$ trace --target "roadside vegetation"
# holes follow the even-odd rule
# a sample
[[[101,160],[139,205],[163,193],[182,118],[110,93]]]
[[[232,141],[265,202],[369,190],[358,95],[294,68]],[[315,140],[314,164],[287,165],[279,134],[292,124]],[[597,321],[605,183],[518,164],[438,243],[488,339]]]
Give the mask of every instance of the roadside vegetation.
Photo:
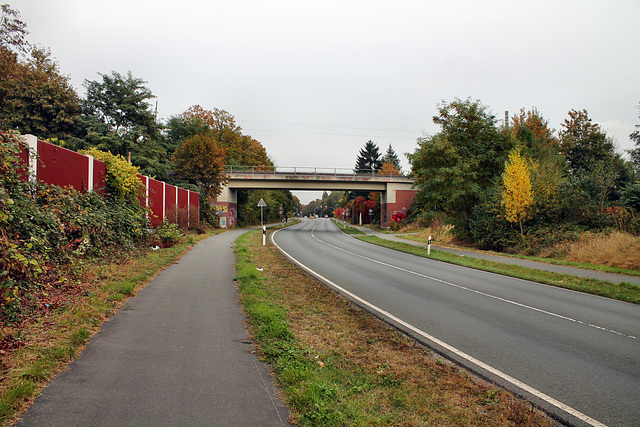
[[[554,425],[551,420],[533,408],[530,404],[501,389],[472,376],[336,294],[292,265],[271,246],[262,246],[260,232],[251,232],[242,236],[236,244],[237,278],[243,304],[250,323],[250,329],[260,357],[271,364],[275,377],[292,412],[292,423],[303,426],[372,425],[404,426],[423,425]]]
[[[472,257],[463,256],[444,251],[439,251],[432,248],[429,256],[427,247],[420,247],[404,243],[387,240],[374,236],[357,236],[360,240],[399,251],[450,263],[541,283],[629,302],[640,304],[640,287],[630,283],[623,282],[618,284],[591,279],[550,272],[514,265],[505,264]]]
[[[627,233],[611,230],[607,232],[596,233],[586,232],[581,234],[576,241],[560,243],[541,252],[539,256],[531,256],[516,254],[510,254],[488,251],[483,252],[504,256],[538,261],[553,264],[570,266],[613,273],[635,276],[640,276],[640,237]],[[433,244],[470,250],[475,250],[472,247],[457,245],[458,242],[449,235],[444,235],[431,228],[413,229],[413,232],[398,237],[426,244],[431,235]]]
[[[18,156],[22,142],[12,134],[0,133],[0,417],[0,422],[4,424],[27,405],[36,393],[75,356],[104,320],[127,298],[165,266],[173,261],[204,234],[187,236],[177,224],[165,223],[153,229],[137,198],[139,187],[128,183],[140,183],[136,178],[137,169],[118,156],[112,156],[106,192],[81,193],[74,190],[25,180],[25,165]],[[202,226],[192,232],[204,233],[206,227]]]

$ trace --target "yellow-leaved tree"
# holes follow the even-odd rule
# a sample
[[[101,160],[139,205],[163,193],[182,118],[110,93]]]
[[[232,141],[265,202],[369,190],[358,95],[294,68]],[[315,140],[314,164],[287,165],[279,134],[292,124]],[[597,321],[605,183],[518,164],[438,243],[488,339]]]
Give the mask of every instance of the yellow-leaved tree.
[[[530,209],[534,202],[530,173],[526,162],[518,150],[514,150],[510,154],[502,176],[503,183],[502,198],[502,205],[505,211],[505,216],[508,221],[513,223],[517,222],[520,226],[521,233],[523,236],[523,228],[522,223],[529,215]]]

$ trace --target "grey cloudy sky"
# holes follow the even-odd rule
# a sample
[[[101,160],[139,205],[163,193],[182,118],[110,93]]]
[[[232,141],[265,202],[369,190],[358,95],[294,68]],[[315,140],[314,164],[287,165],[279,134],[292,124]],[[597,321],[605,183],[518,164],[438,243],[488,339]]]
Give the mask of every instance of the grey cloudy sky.
[[[640,32],[637,26],[640,16],[639,0],[471,1],[388,1],[176,0],[7,0],[28,25],[30,41],[48,47],[81,94],[83,79],[96,80],[113,70],[144,79],[157,98],[159,118],[165,119],[199,103],[206,109],[221,108],[232,114],[246,133],[261,141],[278,166],[353,168],[359,149],[371,138],[384,152],[390,143],[409,169],[404,153],[414,151],[418,136],[439,132],[432,120],[440,100],[451,101],[456,97],[480,99],[498,118],[534,107],[558,130],[570,109],[583,109],[615,139],[621,152],[632,147],[628,136],[639,122],[640,82]],[[317,194],[298,194],[304,203]]]

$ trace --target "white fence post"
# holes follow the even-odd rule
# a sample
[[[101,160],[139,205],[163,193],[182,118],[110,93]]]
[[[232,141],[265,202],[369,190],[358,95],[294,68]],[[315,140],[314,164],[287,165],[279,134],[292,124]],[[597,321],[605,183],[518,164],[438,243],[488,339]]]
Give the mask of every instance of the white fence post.
[[[38,145],[38,140],[36,136],[29,134],[25,135],[22,135],[22,137],[26,142],[28,147],[29,155],[28,174],[28,178],[30,182],[35,182],[37,179],[37,167]]]

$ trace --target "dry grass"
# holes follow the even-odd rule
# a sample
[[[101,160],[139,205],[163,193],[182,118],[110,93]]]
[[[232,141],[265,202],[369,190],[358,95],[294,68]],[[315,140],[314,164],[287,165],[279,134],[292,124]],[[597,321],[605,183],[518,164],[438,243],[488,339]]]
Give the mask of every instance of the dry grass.
[[[266,266],[263,277],[266,287],[272,287],[269,295],[278,295],[278,303],[285,307],[292,330],[303,348],[311,349],[310,354],[329,369],[337,369],[333,382],[342,384],[341,400],[346,400],[373,419],[385,420],[386,425],[418,426],[487,425],[496,426],[519,425],[554,425],[552,421],[539,411],[533,411],[531,405],[509,393],[475,377],[410,339],[335,293],[282,258],[275,248],[258,245],[259,233],[252,237],[251,254],[256,265]],[[362,392],[353,392],[356,387],[362,387]],[[302,416],[294,413],[294,421]],[[373,378],[366,381],[361,378]]]
[[[553,252],[563,254],[559,258],[567,261],[594,264],[627,269],[630,270],[640,270],[640,237],[634,236],[630,234],[618,231],[610,233],[593,233],[587,232],[581,235],[580,239],[576,242],[564,243],[552,249]]]

